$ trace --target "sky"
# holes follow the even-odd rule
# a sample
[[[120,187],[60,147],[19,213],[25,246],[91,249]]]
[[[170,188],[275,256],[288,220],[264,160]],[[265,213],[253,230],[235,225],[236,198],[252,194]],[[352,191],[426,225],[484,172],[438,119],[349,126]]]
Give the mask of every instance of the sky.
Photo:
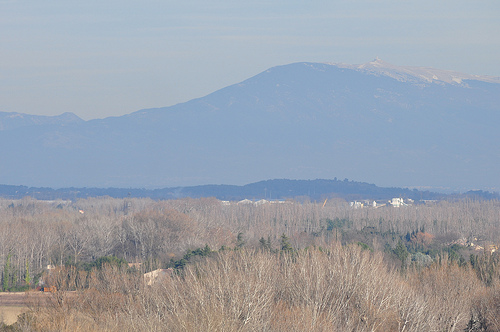
[[[86,1],[64,0],[0,0],[0,111],[52,116],[71,111],[85,120],[128,114],[141,109],[168,106],[203,96],[229,85],[240,82],[272,67],[302,61],[360,64],[379,58],[394,65],[434,67],[472,74],[500,76],[500,0],[367,0],[305,1],[285,0],[265,1],[215,0],[211,1],[127,0]]]

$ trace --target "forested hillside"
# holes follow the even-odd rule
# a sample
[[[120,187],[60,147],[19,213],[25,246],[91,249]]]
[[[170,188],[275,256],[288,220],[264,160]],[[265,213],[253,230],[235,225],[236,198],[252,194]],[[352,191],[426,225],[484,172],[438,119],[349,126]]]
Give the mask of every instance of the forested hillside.
[[[308,198],[312,200],[321,200],[334,197],[348,199],[389,199],[393,197],[402,197],[417,200],[442,199],[448,195],[414,189],[392,187],[388,188],[381,187],[371,184],[346,179],[342,180],[335,179],[330,180],[326,179],[302,180],[276,179],[256,182],[240,186],[236,185],[205,185],[182,187],[170,187],[158,189],[118,188],[61,188],[57,189],[8,185],[0,185],[0,197],[10,199],[20,199],[27,196],[41,200],[74,200],[80,198],[107,196],[115,198],[148,198],[160,200],[182,198],[191,198],[214,197],[221,200],[266,199],[292,199],[297,197]],[[485,192],[493,196],[487,198],[498,198],[498,194]],[[476,196],[481,196],[483,192],[476,192]]]

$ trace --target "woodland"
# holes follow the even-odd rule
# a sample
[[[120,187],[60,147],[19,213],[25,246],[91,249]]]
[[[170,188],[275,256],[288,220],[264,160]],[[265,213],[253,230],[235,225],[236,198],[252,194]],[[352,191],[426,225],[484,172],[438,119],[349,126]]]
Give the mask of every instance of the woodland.
[[[6,331],[382,331],[500,331],[500,255],[496,248],[500,243],[500,200],[462,199],[420,202],[396,208],[391,206],[354,208],[343,198],[317,202],[306,200],[242,204],[220,201],[214,198],[163,200],[100,197],[65,201],[39,201],[28,197],[20,200],[0,200],[0,244],[1,290],[5,292],[25,291],[29,310],[20,316],[14,325],[1,327]],[[150,284],[144,283],[144,273],[167,268],[168,276]],[[33,295],[47,286],[52,290],[43,302]]]

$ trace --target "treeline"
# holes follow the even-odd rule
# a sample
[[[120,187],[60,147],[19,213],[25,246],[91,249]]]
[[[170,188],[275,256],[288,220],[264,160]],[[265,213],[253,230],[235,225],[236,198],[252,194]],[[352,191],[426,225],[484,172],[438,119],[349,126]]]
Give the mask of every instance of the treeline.
[[[285,234],[293,248],[301,249],[312,246],[325,247],[332,243],[362,243],[372,250],[383,252],[391,258],[401,241],[394,265],[406,266],[416,262],[428,265],[441,251],[446,251],[452,260],[470,261],[470,255],[480,256],[484,250],[465,246],[469,243],[496,244],[500,243],[499,201],[465,200],[396,208],[391,207],[354,209],[343,199],[330,200],[325,204],[305,201],[301,203],[290,201],[278,204],[249,205],[239,204],[226,205],[215,199],[187,199],[171,200],[92,198],[68,202],[63,201],[45,202],[27,198],[22,200],[0,200],[0,266],[2,270],[1,290],[13,290],[35,285],[41,278],[48,265],[61,266],[89,263],[106,256],[113,256],[131,263],[141,263],[144,271],[167,267],[173,261],[181,259],[188,251],[207,246],[215,250],[234,247],[238,241],[243,241],[246,248],[258,248],[263,238],[272,249],[280,248],[281,237]]]

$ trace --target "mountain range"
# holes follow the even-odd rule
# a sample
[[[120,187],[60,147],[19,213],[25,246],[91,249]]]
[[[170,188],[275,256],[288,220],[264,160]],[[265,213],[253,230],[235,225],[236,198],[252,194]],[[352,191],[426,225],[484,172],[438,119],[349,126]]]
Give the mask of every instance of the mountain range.
[[[274,67],[244,81],[224,88],[206,96],[169,107],[142,110],[122,116],[86,121],[69,112],[52,118],[16,113],[0,112],[0,183],[41,187],[154,188],[216,184],[243,184],[270,178],[306,179],[327,178],[347,178],[389,186],[458,190],[481,189],[498,191],[500,187],[500,79],[496,77],[471,75],[429,68],[396,66],[377,59],[369,63],[358,65],[301,62]]]

